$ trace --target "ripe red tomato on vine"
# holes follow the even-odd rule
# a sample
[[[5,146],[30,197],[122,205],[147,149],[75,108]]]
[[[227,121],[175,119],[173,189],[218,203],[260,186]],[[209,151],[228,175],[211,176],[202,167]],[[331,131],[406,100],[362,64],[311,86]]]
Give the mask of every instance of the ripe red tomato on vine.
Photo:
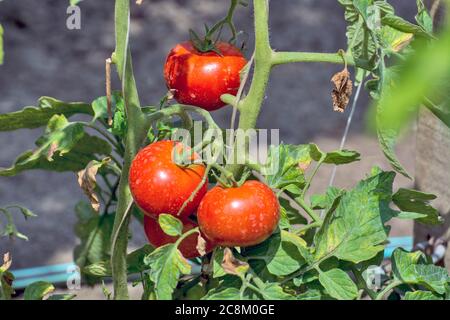
[[[221,95],[226,94],[236,95],[240,85],[240,73],[247,63],[246,59],[238,48],[226,42],[219,42],[215,43],[215,51],[202,52],[196,49],[191,41],[187,41],[176,45],[170,52],[167,58],[164,68],[164,75],[167,86],[179,103],[190,105],[197,106],[209,111],[217,110],[225,105],[220,99]]]
[[[147,146],[140,150],[132,162],[129,173],[129,183],[131,192],[135,202],[147,215],[156,217],[163,213],[176,215],[182,207],[184,203],[199,186],[202,183],[206,168],[201,164],[192,164],[184,166],[178,165],[174,159],[175,152],[179,155],[186,153],[192,153],[190,149],[179,142],[171,141],[158,141]],[[203,184],[191,201],[190,200],[180,214],[179,219],[185,219],[195,211],[207,190],[207,182]],[[191,161],[199,158],[199,154],[193,153]]]
[[[168,235],[163,231],[158,222],[155,218],[146,216],[144,218],[144,228],[148,241],[155,247],[159,247],[171,243],[175,243],[179,237],[173,237]],[[195,234],[190,235],[185,239],[181,242],[178,248],[182,254],[185,258],[189,259],[202,256],[197,249],[198,239],[198,233],[193,233]],[[190,220],[183,220],[183,233],[184,233],[198,226],[197,224]],[[205,252],[208,253],[214,249],[215,245],[210,241],[206,241]]]
[[[197,212],[197,216],[200,228],[208,239],[222,246],[239,246],[244,247],[258,244],[265,240],[271,235],[278,225],[280,208],[277,198],[273,191],[266,185],[258,181],[247,181],[242,185],[238,187],[225,188],[221,186],[216,186],[207,193],[201,202]]]

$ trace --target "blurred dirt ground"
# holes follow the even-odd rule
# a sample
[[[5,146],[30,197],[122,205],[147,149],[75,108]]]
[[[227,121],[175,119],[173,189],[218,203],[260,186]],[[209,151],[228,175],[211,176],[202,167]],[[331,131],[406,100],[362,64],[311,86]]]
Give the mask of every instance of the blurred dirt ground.
[[[11,112],[36,103],[37,98],[45,95],[68,101],[90,101],[104,94],[104,61],[114,49],[113,1],[94,1],[86,0],[81,3],[82,29],[70,31],[66,27],[66,12],[68,0],[41,0],[38,5],[35,0],[5,0],[0,3],[0,20],[5,30],[5,63],[0,69],[0,112]],[[13,269],[72,261],[72,248],[78,242],[73,231],[75,220],[73,208],[78,201],[84,198],[73,173],[59,173],[32,171],[10,178],[0,178],[0,206],[18,203],[29,208],[40,217],[25,222],[19,215],[16,220],[19,230],[29,236],[30,242],[1,240],[0,253],[10,251],[13,258]],[[341,67],[322,64],[298,64],[278,67],[273,73],[259,125],[262,128],[279,128],[282,141],[289,143],[307,143],[313,141],[325,150],[337,149],[349,113],[339,114],[332,111],[330,78]],[[166,92],[161,69],[166,55],[174,44],[187,38],[189,27],[201,31],[204,22],[211,24],[226,12],[228,1],[186,0],[144,0],[140,7],[133,6],[131,44],[139,92],[144,105],[156,104]],[[337,1],[323,0],[276,0],[271,3],[271,35],[273,47],[279,50],[296,50],[326,52],[336,52],[345,46],[345,27],[342,10]],[[359,104],[346,148],[358,150],[362,155],[362,162],[340,167],[337,174],[336,185],[350,188],[375,165],[389,169],[374,137],[365,133],[365,114],[368,107],[367,97],[363,96]],[[22,151],[33,148],[35,139],[42,129],[0,133],[0,167],[8,167]],[[398,146],[399,156],[408,170],[414,174],[415,137],[410,132]],[[249,9],[240,9],[237,15],[237,26],[250,34],[248,46],[252,48],[252,14]],[[319,192],[327,186],[332,167],[325,167],[318,175],[312,190]],[[414,1],[392,1],[400,13],[410,19],[416,9]],[[393,227],[392,235],[411,235],[413,225],[399,222]],[[136,247],[145,243],[143,230],[135,224],[131,246]],[[212,115],[223,126],[229,125],[231,110],[226,108]],[[101,289],[78,291],[79,298],[101,298]],[[403,186],[411,186],[412,182],[400,177],[396,183]]]

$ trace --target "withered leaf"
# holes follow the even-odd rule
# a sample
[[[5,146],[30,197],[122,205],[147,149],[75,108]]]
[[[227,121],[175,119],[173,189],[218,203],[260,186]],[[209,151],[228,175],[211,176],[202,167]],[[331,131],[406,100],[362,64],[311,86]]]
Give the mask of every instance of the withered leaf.
[[[0,268],[0,271],[3,272],[7,271],[10,267],[12,263],[12,259],[10,253],[8,252],[4,254],[3,259],[3,264]]]
[[[230,248],[225,248],[224,250],[224,254],[222,262],[222,267],[226,273],[235,275],[242,276],[246,273],[249,268],[249,267],[248,263],[239,260],[234,257]]]
[[[201,256],[204,256],[206,253],[206,240],[200,235],[202,234],[198,234],[198,238],[196,248],[198,252],[199,252]]]
[[[333,110],[339,112],[344,112],[350,100],[350,97],[352,93],[353,88],[353,84],[350,78],[350,74],[347,68],[337,73],[332,77],[331,81],[334,85],[334,88],[332,92]]]
[[[78,182],[83,192],[87,195],[94,210],[98,213],[100,206],[99,198],[95,192],[96,184],[96,176],[98,171],[100,167],[109,162],[111,160],[108,158],[106,158],[100,162],[95,160],[88,163],[86,168],[78,172]]]

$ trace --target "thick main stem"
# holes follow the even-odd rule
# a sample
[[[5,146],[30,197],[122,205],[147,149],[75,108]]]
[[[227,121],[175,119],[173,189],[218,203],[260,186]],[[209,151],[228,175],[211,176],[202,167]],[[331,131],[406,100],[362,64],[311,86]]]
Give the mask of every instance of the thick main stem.
[[[128,41],[129,37],[130,11],[130,5],[129,0],[116,0],[115,7],[115,20],[116,46],[114,56],[114,63],[116,64],[119,77],[122,81],[122,94],[124,99],[127,118],[129,124],[125,140],[124,162],[118,190],[118,200],[112,235],[111,248],[111,263],[113,279],[114,293],[114,299],[118,300],[129,299],[128,289],[127,268],[126,258],[127,254],[129,214],[132,202],[132,199],[128,184],[128,173],[131,162],[138,150],[143,140],[148,129],[148,125],[145,121],[145,117],[141,109],[132,67],[131,54]]]
[[[269,20],[269,6],[267,0],[262,0],[258,1],[254,1],[255,31],[255,46],[254,69],[252,83],[248,93],[247,97],[242,100],[239,106],[240,114],[239,125],[239,129],[247,130],[255,128],[256,124],[264,98],[272,66],[272,50],[270,45],[268,24]],[[236,178],[242,173],[242,165],[231,164],[228,168]]]

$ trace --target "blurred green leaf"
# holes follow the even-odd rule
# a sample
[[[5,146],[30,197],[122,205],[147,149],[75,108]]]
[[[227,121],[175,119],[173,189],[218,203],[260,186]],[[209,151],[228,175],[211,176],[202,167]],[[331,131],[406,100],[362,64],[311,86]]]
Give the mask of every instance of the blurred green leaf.
[[[14,221],[13,215],[11,211],[13,209],[19,209],[25,219],[32,217],[37,217],[34,213],[28,209],[21,206],[15,205],[7,206],[0,209],[0,214],[4,216],[6,220],[6,224],[0,222],[0,237],[5,237],[7,236],[13,238],[18,238],[23,240],[28,241],[28,237],[22,233],[18,231]]]
[[[53,294],[46,300],[71,300],[75,298],[77,296],[74,294]]]
[[[432,292],[419,290],[418,291],[410,292],[406,292],[406,293],[402,300],[443,300],[443,298],[438,296]]]
[[[224,289],[219,291],[215,290],[212,290],[208,292],[208,294],[203,297],[202,300],[240,300],[240,290],[237,288],[226,288]]]
[[[434,29],[432,17],[430,15],[427,9],[422,0],[416,0],[417,3],[418,13],[415,17],[416,21],[427,33],[432,34]]]
[[[423,217],[417,217],[417,221],[426,224],[435,225],[440,224],[444,221],[440,216],[438,210],[432,207],[429,203],[429,201],[433,200],[437,197],[434,195],[425,193],[415,190],[400,188],[393,196],[393,201],[402,211],[421,214]]]
[[[191,267],[187,260],[182,255],[175,244],[168,244],[158,248],[144,258],[144,263],[150,268],[150,278],[155,285],[155,291],[158,299],[165,300],[171,300],[173,291],[176,287],[180,276],[184,274],[189,274],[191,271]]]
[[[386,14],[382,19],[382,23],[395,29],[405,33],[409,33],[422,37],[429,39],[432,39],[433,37],[430,33],[421,26],[417,25],[414,24],[398,16],[391,14]]]
[[[39,281],[31,284],[25,289],[24,296],[24,300],[42,300],[45,296],[49,294],[55,290],[55,288],[51,283],[43,281]]]
[[[144,263],[144,257],[150,254],[155,249],[150,245],[144,245],[144,246],[132,252],[127,255],[127,273],[132,274],[139,273],[145,271],[148,267]],[[112,277],[111,260],[105,260],[103,261],[86,266],[82,271],[86,274],[91,276],[102,277]]]
[[[100,215],[94,211],[90,204],[84,202],[80,202],[76,205],[75,210],[78,220],[75,226],[75,234],[80,238],[81,243],[74,248],[74,259],[77,265],[82,269],[87,266],[92,264],[99,263],[110,258],[110,246],[112,229],[114,221],[114,215]],[[91,282],[91,281],[88,277],[88,281]]]
[[[51,118],[56,115],[63,115],[68,118],[76,114],[82,114],[93,115],[93,111],[91,105],[85,103],[77,102],[68,103],[49,97],[41,97],[38,102],[38,107],[26,107],[19,111],[4,114],[0,114],[0,131],[9,131],[26,128],[31,129],[47,125]]]
[[[394,149],[396,141],[401,129],[416,117],[418,108],[424,103],[431,100],[432,101],[437,97],[442,101],[442,84],[449,82],[450,66],[450,29],[448,26],[446,31],[438,37],[440,39],[430,42],[422,42],[416,45],[416,52],[410,55],[405,62],[401,65],[401,69],[396,77],[395,81],[385,81],[383,84],[382,94],[376,106],[377,114],[376,118],[379,139],[384,153],[395,170],[408,177],[410,177],[398,160]],[[439,116],[449,114],[450,105],[445,105],[441,111],[435,114]],[[448,97],[448,90],[443,97]],[[443,118],[444,123],[448,120]]]
[[[360,160],[360,154],[355,151],[344,150],[340,150],[329,152],[324,152],[320,150],[318,146],[314,144],[310,144],[310,154],[312,159],[316,161],[320,160],[322,156],[326,156],[325,157],[324,163],[338,165],[351,163]]]

